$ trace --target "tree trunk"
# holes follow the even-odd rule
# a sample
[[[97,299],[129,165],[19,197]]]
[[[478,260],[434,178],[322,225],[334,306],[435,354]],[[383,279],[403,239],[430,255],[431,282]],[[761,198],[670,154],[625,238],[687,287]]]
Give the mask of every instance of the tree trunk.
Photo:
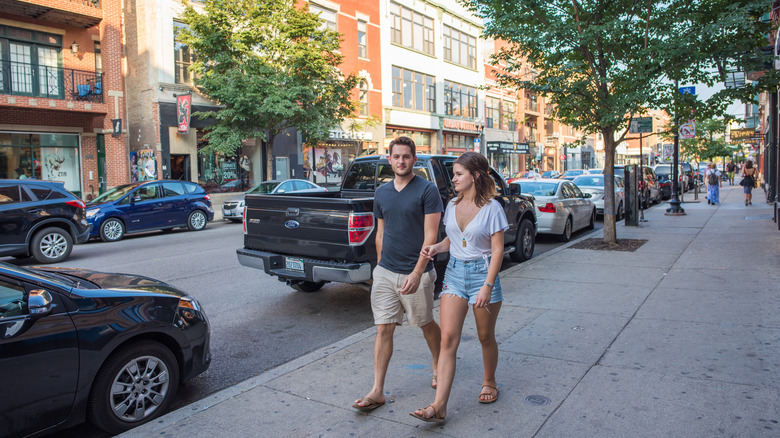
[[[613,244],[617,243],[616,229],[614,175],[614,161],[616,148],[613,129],[606,128],[601,131],[603,135],[604,140],[605,162],[603,171],[604,177],[604,196],[603,237],[604,243]]]
[[[274,167],[275,161],[275,157],[273,149],[273,145],[276,134],[269,132],[267,136],[266,143],[266,163],[267,171],[264,176],[264,180],[267,181],[273,180],[275,176]]]

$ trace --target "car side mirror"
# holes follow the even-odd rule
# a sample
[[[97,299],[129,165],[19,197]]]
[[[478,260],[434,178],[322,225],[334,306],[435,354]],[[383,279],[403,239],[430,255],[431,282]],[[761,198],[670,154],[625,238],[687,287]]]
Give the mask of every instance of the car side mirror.
[[[583,198],[589,199],[587,198],[592,198],[592,194],[590,193],[585,193],[583,194]]]
[[[31,316],[40,317],[49,314],[53,307],[53,299],[50,293],[42,288],[30,291],[28,298],[28,309]]]
[[[522,191],[521,190],[521,185],[518,183],[513,183],[509,185],[509,191],[510,195],[516,196],[521,195]]]
[[[142,200],[140,196],[134,196],[131,198],[131,202],[133,203],[140,202]]]

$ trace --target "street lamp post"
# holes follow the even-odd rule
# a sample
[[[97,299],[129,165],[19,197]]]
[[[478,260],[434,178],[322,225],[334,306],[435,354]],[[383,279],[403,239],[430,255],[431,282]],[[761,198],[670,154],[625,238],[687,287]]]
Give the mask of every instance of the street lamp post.
[[[670,206],[666,211],[665,215],[675,215],[677,216],[686,214],[683,208],[680,206],[681,202],[678,197],[679,191],[679,166],[679,124],[678,115],[674,114],[675,126],[675,130],[673,152],[672,181]],[[675,80],[675,93],[679,92],[679,84],[677,80]]]

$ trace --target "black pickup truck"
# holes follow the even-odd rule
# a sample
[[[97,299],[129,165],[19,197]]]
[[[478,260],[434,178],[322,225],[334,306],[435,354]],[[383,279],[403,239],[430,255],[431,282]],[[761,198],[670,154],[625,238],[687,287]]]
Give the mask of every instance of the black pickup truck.
[[[393,179],[394,175],[386,154],[355,158],[345,174],[340,191],[321,193],[303,193],[284,195],[250,194],[245,196],[244,225],[244,248],[238,249],[237,254],[240,264],[265,271],[299,291],[312,292],[319,290],[326,282],[343,282],[369,285],[377,259],[375,241],[375,220],[373,214],[373,199],[375,188]],[[536,231],[536,217],[533,197],[521,195],[519,185],[508,186],[496,171],[491,169],[498,193],[495,199],[502,205],[506,213],[510,228],[505,234],[505,252],[515,261],[522,262],[533,256]],[[445,206],[455,195],[452,183],[454,156],[418,154],[418,160],[413,170],[415,174],[435,183]],[[437,292],[440,290],[449,253],[437,255],[435,265],[438,273]],[[445,237],[444,226],[440,224],[438,241]]]

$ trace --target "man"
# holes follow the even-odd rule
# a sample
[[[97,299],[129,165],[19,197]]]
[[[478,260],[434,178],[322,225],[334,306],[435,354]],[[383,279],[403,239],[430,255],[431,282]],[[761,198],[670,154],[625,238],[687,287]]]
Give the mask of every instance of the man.
[[[733,185],[736,166],[733,162],[733,160],[731,160],[727,165],[726,167],[728,178],[730,185]]]
[[[376,241],[378,264],[373,273],[371,304],[377,331],[374,349],[374,380],[372,389],[366,396],[355,401],[353,408],[366,412],[374,410],[385,403],[384,384],[387,371],[392,354],[394,329],[402,323],[404,312],[410,325],[420,327],[432,355],[433,375],[432,387],[436,387],[436,370],[440,348],[441,336],[440,328],[433,318],[433,292],[436,275],[432,262],[420,255],[422,247],[436,243],[439,224],[443,206],[440,196],[434,184],[413,173],[413,168],[417,160],[415,143],[411,138],[400,136],[389,143],[389,159],[394,175],[394,179],[376,189],[374,200],[374,213],[377,228]]]
[[[707,172],[706,172],[705,176],[707,183],[707,187],[708,193],[707,197],[709,205],[719,205],[719,193],[721,172],[717,169],[715,163],[709,163]]]

